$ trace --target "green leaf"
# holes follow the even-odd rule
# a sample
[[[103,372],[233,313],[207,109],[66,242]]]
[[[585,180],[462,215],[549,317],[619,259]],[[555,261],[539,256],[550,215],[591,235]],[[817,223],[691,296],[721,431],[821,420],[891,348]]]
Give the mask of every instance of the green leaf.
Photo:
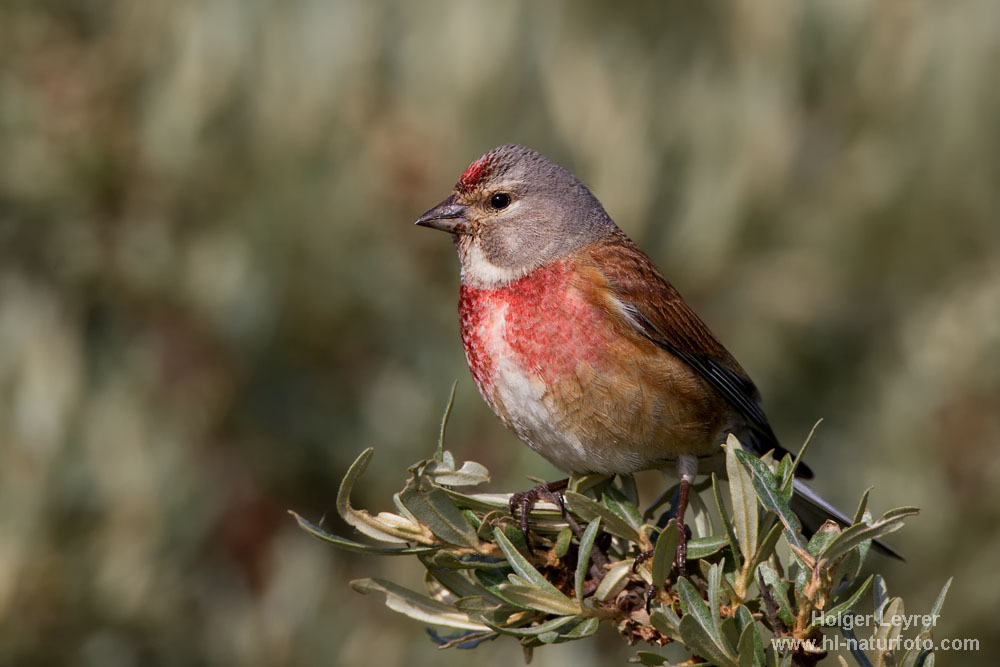
[[[758,631],[751,617],[751,622],[746,625],[743,629],[738,642],[738,651],[739,667],[765,667],[765,658],[763,645]]]
[[[863,562],[862,555],[867,553],[867,547],[871,545],[869,541],[860,545],[858,549],[849,551],[837,565],[831,578],[831,582],[842,582],[846,581],[850,585],[855,580],[859,573]]]
[[[794,473],[798,468],[801,461],[809,447],[812,441],[816,431],[823,420],[821,418],[814,424],[802,446],[794,459],[786,477],[782,477],[782,486],[781,491],[786,498],[790,499],[793,493]]]
[[[721,580],[723,568],[723,563],[716,563],[711,566],[707,579],[707,600],[710,614],[713,624],[713,635],[722,639],[721,624],[721,617],[719,612],[721,585]]]
[[[435,457],[436,461],[444,461],[444,441],[446,428],[454,402],[455,394],[458,381],[456,378],[452,383],[447,404],[441,421],[439,435]]]
[[[504,560],[493,557],[471,554],[459,556],[452,552],[443,549],[439,549],[424,556],[425,560],[435,567],[450,569],[478,570],[483,569],[488,570],[509,569],[509,565]]]
[[[807,552],[815,558],[841,533],[839,524],[832,520],[826,520],[819,528],[809,541],[807,547]],[[804,589],[812,575],[812,571],[806,567],[801,567],[796,576],[796,589],[799,594],[803,593]]]
[[[790,628],[794,627],[795,614],[789,600],[789,592],[790,582],[780,577],[772,566],[766,562],[762,562],[758,567],[758,571],[763,579],[765,584],[771,588],[773,597],[778,607],[777,614],[783,623]]]
[[[661,665],[668,664],[665,657],[653,652],[640,650],[636,655],[640,664],[646,667],[657,667]]]
[[[632,565],[630,561],[626,560],[622,560],[614,564],[605,574],[594,594],[594,597],[601,602],[607,601],[620,592],[628,583]]]
[[[750,471],[753,488],[762,505],[768,510],[775,513],[784,526],[786,537],[790,543],[805,549],[806,544],[801,535],[801,525],[797,517],[790,508],[788,499],[779,490],[774,475],[768,466],[762,461],[753,455],[738,449],[735,453],[740,462]]]
[[[794,492],[793,485],[792,460],[790,455],[786,454],[780,461],[775,475],[778,482],[778,491],[789,502]]]
[[[650,624],[659,632],[675,641],[683,641],[679,629],[680,619],[670,606],[662,605],[650,613]]]
[[[873,610],[876,621],[881,623],[882,613],[884,608],[888,602],[889,598],[886,584],[881,575],[874,575],[872,584],[873,600]]]
[[[902,626],[893,622],[894,617],[904,615],[904,606],[901,598],[896,597],[891,599],[885,610],[882,623],[877,626],[873,635],[876,645],[892,646],[900,635],[902,630]],[[893,656],[896,651],[889,651],[875,650],[875,667],[885,667],[895,665],[896,661],[886,656]]]
[[[400,502],[424,525],[443,541],[450,544],[477,549],[481,547],[475,530],[452,500],[439,488],[433,487],[426,489],[418,489],[418,482],[411,480],[399,494]]]
[[[716,474],[713,472],[711,475],[713,493],[726,536],[730,546],[734,554],[740,553],[740,546],[732,524],[727,517],[727,513],[722,499]]]
[[[711,515],[706,504],[702,499],[701,494],[694,492],[693,485],[689,495],[685,521],[692,530],[693,535],[701,537],[714,536],[715,532]],[[711,478],[705,480],[709,486],[711,483]]]
[[[461,629],[484,631],[491,630],[488,626],[471,621],[466,614],[457,611],[449,606],[388,581],[370,578],[351,581],[351,586],[360,593],[383,592],[386,596],[386,605],[391,609],[422,622]]]
[[[694,651],[710,659],[718,665],[736,667],[735,657],[725,643],[719,629],[718,619],[714,617],[710,609],[687,578],[679,578],[677,584],[678,592],[684,614],[681,618],[679,628],[686,645]]]
[[[466,461],[459,470],[455,470],[442,462],[432,461],[424,469],[424,474],[428,476],[435,484],[453,486],[473,486],[488,482],[490,478],[488,470],[482,465],[473,461]]]
[[[596,537],[600,527],[601,519],[597,518],[589,523],[580,540],[580,544],[578,552],[577,566],[575,571],[574,586],[575,594],[578,601],[583,601],[583,586],[586,579],[591,558],[591,554]]]
[[[939,594],[929,614],[931,622],[923,625],[922,631],[926,632],[930,632],[937,620],[944,602],[953,580],[953,577],[950,577],[945,584]]]
[[[860,501],[852,522],[852,525],[864,522],[864,518],[870,493],[875,488],[870,485],[864,493]]]
[[[590,617],[573,627],[571,630],[561,633],[561,637],[567,639],[578,639],[593,635],[597,632],[600,622],[600,618],[596,617]]]
[[[567,554],[572,541],[573,534],[571,529],[568,526],[559,531],[553,550],[555,556],[560,559],[564,558]]]
[[[460,571],[437,567],[432,564],[429,559],[420,558],[426,569],[427,576],[431,577],[459,598],[466,598],[477,597],[481,598],[490,605],[502,605],[504,601],[471,579]]]
[[[539,590],[564,600],[566,605],[579,611],[579,605],[566,596],[554,586],[517,550],[499,527],[494,529],[494,539],[515,572],[525,581]]]
[[[501,604],[491,604],[481,597],[466,597],[457,599],[453,604],[458,611],[466,614],[474,622],[479,622],[489,626],[498,625],[505,625],[512,614],[521,611],[520,607],[505,602]]]
[[[528,607],[532,609],[551,614],[566,616],[577,616],[581,611],[580,606],[557,590],[544,589],[528,584],[507,583],[500,585],[499,590],[505,598],[516,604]]]
[[[845,601],[823,612],[823,618],[817,625],[825,627],[837,626],[839,618],[851,611],[851,610],[870,589],[873,581],[873,576],[869,576],[861,586]]]
[[[780,522],[774,524],[761,542],[757,550],[754,555],[752,562],[753,569],[756,570],[757,565],[767,560],[771,556],[782,533],[782,525]]]
[[[864,542],[880,538],[901,528],[904,522],[904,518],[918,513],[918,508],[912,507],[904,507],[888,512],[880,519],[868,525],[862,524],[855,524],[846,529],[829,544],[821,553],[820,558],[830,562]]]
[[[735,658],[722,649],[706,628],[702,625],[692,615],[686,615],[681,618],[680,629],[684,644],[693,652],[706,657],[719,667],[738,667]]]
[[[305,519],[293,511],[289,511],[301,528],[316,537],[347,551],[379,555],[404,555],[434,553],[439,548],[432,546],[409,547],[379,547],[356,542],[328,533],[316,524]]]
[[[621,480],[622,492],[627,500],[634,508],[638,508],[639,500],[638,491],[634,475],[630,474],[621,474],[617,477]]]
[[[726,444],[726,470],[728,475],[733,517],[733,524],[741,552],[746,561],[750,560],[757,548],[758,532],[758,500],[752,484],[752,477],[746,466],[742,465],[736,457],[736,451],[743,450],[737,438],[730,434]]]
[[[368,448],[361,453],[349,468],[342,481],[337,494],[336,503],[337,512],[347,523],[363,534],[374,539],[394,543],[406,543],[417,542],[423,544],[433,544],[435,541],[432,535],[426,533],[422,527],[405,520],[401,517],[393,517],[400,520],[390,524],[371,516],[367,511],[354,509],[350,503],[350,495],[356,482],[367,468],[373,455],[373,448]]]
[[[613,511],[601,504],[579,493],[567,490],[564,494],[564,501],[571,512],[589,522],[599,517],[606,532],[631,542],[642,543],[642,538],[638,530],[630,525]]]
[[[755,622],[752,614],[745,604],[741,604],[736,610],[734,617],[737,621],[737,628],[742,633],[746,626]]]
[[[709,536],[707,537],[695,538],[687,541],[687,556],[688,560],[695,560],[705,558],[718,552],[728,545],[728,539],[724,536]]]
[[[680,539],[676,519],[670,519],[659,535],[655,545],[651,565],[652,584],[659,586],[668,579],[676,554],[676,549]]]
[[[520,637],[530,637],[539,635],[556,630],[568,624],[574,620],[576,616],[568,615],[564,615],[544,622],[537,625],[525,627],[491,626],[496,631],[506,635]]]
[[[638,533],[643,523],[641,515],[636,507],[623,493],[613,486],[607,486],[602,493],[602,501],[605,506],[612,511],[629,525],[634,530]]]

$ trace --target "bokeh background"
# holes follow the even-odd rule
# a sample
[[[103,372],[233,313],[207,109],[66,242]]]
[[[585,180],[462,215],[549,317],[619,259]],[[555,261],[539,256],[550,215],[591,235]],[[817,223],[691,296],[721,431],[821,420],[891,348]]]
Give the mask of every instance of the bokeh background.
[[[937,635],[980,638],[982,652],[937,656],[943,664],[993,665],[1000,507],[1000,7],[990,0],[660,2],[264,1],[7,1],[0,4],[0,664],[105,665],[512,665],[523,659],[516,643],[500,641],[469,653],[436,651],[419,625],[350,590],[351,578],[380,575],[420,587],[419,567],[340,553],[296,529],[287,508],[315,519],[332,512],[338,479],[363,447],[377,449],[355,504],[383,510],[405,478],[405,465],[430,455],[451,381],[461,380],[447,444],[460,459],[475,458],[491,468],[495,492],[526,487],[526,473],[555,479],[555,471],[509,436],[481,402],[468,374],[457,333],[457,261],[447,237],[411,226],[415,217],[444,197],[467,163],[499,143],[523,142],[570,168],[592,187],[616,221],[652,256],[755,378],[777,431],[788,444],[800,443],[818,417],[826,418],[809,455],[822,492],[849,509],[872,483],[874,510],[915,503],[923,513],[892,540],[910,562],[875,562],[912,613],[926,611],[946,578],[956,576]],[[592,641],[537,651],[537,665],[621,664],[630,652],[609,632]]]

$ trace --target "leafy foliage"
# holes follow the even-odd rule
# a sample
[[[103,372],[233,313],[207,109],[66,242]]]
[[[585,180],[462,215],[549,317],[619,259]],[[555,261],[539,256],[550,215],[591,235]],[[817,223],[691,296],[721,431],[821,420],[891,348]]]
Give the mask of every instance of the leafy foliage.
[[[909,651],[901,651],[900,628],[889,620],[903,613],[902,599],[890,596],[880,575],[860,576],[872,541],[899,529],[916,508],[893,509],[875,520],[867,509],[867,491],[849,528],[828,521],[808,540],[789,506],[794,461],[759,459],[743,451],[733,435],[725,445],[728,486],[713,476],[696,490],[713,489],[717,535],[707,506],[694,495],[692,523],[700,533],[688,542],[689,577],[679,577],[673,560],[679,536],[672,506],[662,510],[675,489],[642,512],[632,477],[572,476],[564,494],[565,510],[549,503],[538,503],[529,515],[530,545],[509,510],[510,495],[467,491],[490,480],[487,469],[471,460],[459,465],[443,445],[446,412],[435,457],[411,466],[404,488],[392,497],[397,511],[373,514],[351,506],[350,495],[374,454],[365,449],[346,473],[337,496],[337,512],[362,535],[391,546],[375,546],[335,536],[293,513],[304,530],[343,549],[387,556],[416,556],[426,568],[424,593],[379,578],[352,581],[358,593],[383,592],[391,609],[433,626],[449,628],[452,634],[429,633],[441,647],[469,648],[504,635],[518,639],[529,657],[535,647],[582,639],[595,633],[601,621],[612,624],[627,642],[661,647],[676,642],[686,647],[694,664],[730,667],[815,664],[828,656],[822,641],[824,629],[841,629],[844,638],[861,646],[851,624],[838,628],[842,618],[872,599],[875,622],[869,650],[850,649],[858,665],[902,665],[908,667],[933,665],[930,626],[923,627]],[[641,649],[633,660],[647,666],[670,664],[662,654]],[[938,614],[949,585],[945,586],[931,614]],[[788,545],[788,558],[780,556],[782,541]]]

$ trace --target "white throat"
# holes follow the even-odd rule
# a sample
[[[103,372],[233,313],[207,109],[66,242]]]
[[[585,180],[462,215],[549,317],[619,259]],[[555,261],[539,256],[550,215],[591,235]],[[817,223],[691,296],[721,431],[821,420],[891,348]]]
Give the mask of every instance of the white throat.
[[[461,279],[462,283],[481,289],[493,289],[518,279],[528,274],[528,270],[499,266],[491,262],[486,256],[474,238],[467,237],[456,243],[461,263]]]

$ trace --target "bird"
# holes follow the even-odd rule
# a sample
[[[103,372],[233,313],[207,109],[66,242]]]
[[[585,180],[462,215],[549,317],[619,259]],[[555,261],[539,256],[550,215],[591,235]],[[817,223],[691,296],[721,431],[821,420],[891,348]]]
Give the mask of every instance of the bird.
[[[486,404],[518,438],[561,470],[570,473],[628,474],[647,469],[676,469],[679,480],[677,520],[680,539],[675,562],[684,574],[687,536],[684,515],[690,489],[701,464],[718,470],[722,445],[732,433],[747,450],[760,457],[770,452],[778,459],[786,454],[762,409],[760,392],[742,367],[645,253],[615,224],[595,195],[573,174],[532,149],[510,143],[486,152],[465,169],[448,197],[416,219],[416,225],[450,233],[460,261],[459,315],[461,340],[473,379]],[[810,467],[797,466],[792,506],[808,531],[815,531],[827,518],[848,526],[852,521],[801,481],[814,477]],[[512,511],[520,501],[522,528],[526,532],[527,510],[534,502],[564,488],[564,482],[539,487],[512,500]],[[880,543],[876,548],[898,557],[892,549]]]

